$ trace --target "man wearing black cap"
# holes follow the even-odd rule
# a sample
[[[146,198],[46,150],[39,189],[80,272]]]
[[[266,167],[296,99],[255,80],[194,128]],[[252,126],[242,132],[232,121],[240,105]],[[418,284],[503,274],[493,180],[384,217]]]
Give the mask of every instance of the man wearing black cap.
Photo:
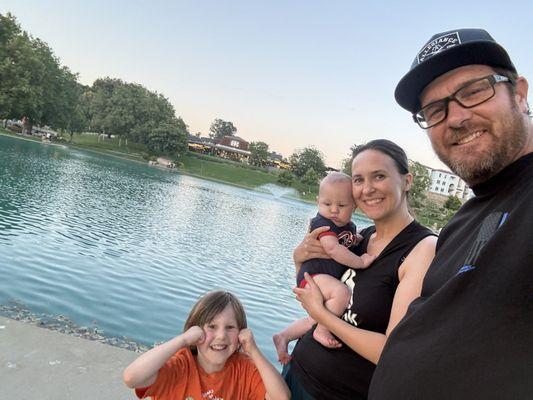
[[[370,389],[369,399],[520,399],[533,398],[533,126],[527,101],[528,84],[525,78],[519,76],[507,53],[486,31],[478,29],[461,29],[434,35],[417,55],[410,70],[398,84],[395,94],[398,103],[413,114],[414,121],[426,130],[433,147],[440,159],[471,186],[476,196],[464,205],[442,231],[437,246],[437,252],[425,278],[421,296],[412,303],[405,317],[390,335],[375,372]]]

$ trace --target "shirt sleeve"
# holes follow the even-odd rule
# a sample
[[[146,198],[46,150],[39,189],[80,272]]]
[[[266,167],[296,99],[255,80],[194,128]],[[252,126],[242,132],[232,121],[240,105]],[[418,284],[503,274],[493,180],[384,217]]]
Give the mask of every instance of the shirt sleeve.
[[[328,231],[322,233],[318,236],[318,240],[319,239],[324,236],[334,236],[336,237],[338,233],[338,227],[330,220],[324,217],[319,214],[317,214],[317,216],[312,219],[311,222],[310,227],[311,225],[311,230],[313,230],[320,227],[327,226],[330,228]]]
[[[166,394],[171,392],[174,386],[180,382],[180,378],[188,376],[188,370],[189,366],[187,354],[185,352],[191,350],[187,349],[181,349],[168,360],[166,362],[160,369],[155,382],[150,386],[143,388],[136,388],[135,392],[138,398],[141,399],[154,396],[163,396]]]

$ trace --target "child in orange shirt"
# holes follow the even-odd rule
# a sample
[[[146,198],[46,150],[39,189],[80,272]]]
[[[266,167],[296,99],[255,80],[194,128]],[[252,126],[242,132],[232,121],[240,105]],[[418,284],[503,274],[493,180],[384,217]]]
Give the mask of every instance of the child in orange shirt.
[[[228,292],[219,290],[206,293],[194,305],[184,325],[184,333],[144,353],[126,368],[123,375],[124,381],[128,387],[135,388],[136,395],[140,398],[149,397],[154,400],[172,400],[176,399],[195,400],[240,400],[289,399],[290,393],[282,377],[259,350],[254,340],[251,330],[247,329],[247,323],[243,306],[235,296]]]

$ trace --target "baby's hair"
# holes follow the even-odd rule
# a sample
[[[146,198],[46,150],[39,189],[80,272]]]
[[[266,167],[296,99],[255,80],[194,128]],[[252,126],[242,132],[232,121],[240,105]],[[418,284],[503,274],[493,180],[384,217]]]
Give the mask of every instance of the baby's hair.
[[[344,173],[340,172],[332,172],[328,174],[320,181],[320,186],[324,185],[325,184],[332,184],[336,183],[343,182],[351,183],[351,177]]]
[[[230,304],[234,311],[238,330],[247,328],[247,321],[244,309],[241,303],[236,296],[229,292],[222,290],[216,290],[205,293],[203,296],[202,295],[192,308],[184,325],[184,332],[193,326],[199,326],[201,329],[206,324],[210,322]]]

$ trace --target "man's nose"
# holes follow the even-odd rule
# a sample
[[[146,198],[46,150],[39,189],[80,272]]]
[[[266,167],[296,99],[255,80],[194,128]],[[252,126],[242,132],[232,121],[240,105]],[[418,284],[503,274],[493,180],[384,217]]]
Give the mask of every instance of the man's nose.
[[[447,116],[448,126],[455,128],[460,127],[464,121],[470,119],[472,115],[471,109],[462,107],[457,101],[452,100],[448,104]]]

